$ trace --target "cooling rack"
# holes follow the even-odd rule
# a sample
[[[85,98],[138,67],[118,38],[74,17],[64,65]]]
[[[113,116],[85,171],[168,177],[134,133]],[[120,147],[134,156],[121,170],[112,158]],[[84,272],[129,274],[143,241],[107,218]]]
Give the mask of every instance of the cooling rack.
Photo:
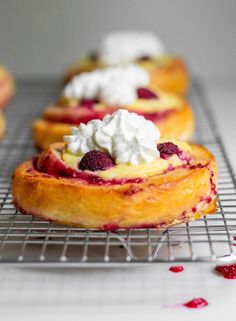
[[[7,264],[52,266],[68,266],[85,267],[147,264],[161,262],[200,261],[228,261],[235,260],[236,240],[236,187],[235,178],[207,101],[204,89],[199,82],[194,82],[192,90],[189,98],[194,108],[197,124],[195,141],[205,145],[215,154],[219,168],[218,210],[215,214],[206,216],[196,222],[192,222],[161,230],[149,229],[121,229],[115,232],[106,232],[93,229],[86,229],[61,226],[29,216],[23,215],[14,209],[10,189],[10,177],[15,166],[24,160],[28,159],[36,152],[33,147],[31,139],[31,123],[33,119],[41,114],[42,107],[54,100],[57,96],[60,86],[53,80],[34,80],[18,80],[18,91],[14,101],[6,113],[8,129],[7,135],[0,144],[0,263]]]

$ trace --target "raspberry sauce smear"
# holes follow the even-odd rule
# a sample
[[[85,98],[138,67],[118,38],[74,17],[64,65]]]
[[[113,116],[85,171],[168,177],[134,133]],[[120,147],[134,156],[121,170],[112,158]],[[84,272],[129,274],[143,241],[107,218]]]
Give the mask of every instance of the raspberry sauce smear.
[[[202,308],[208,306],[208,302],[203,298],[193,298],[193,299],[187,302],[182,304],[184,307],[192,309]]]

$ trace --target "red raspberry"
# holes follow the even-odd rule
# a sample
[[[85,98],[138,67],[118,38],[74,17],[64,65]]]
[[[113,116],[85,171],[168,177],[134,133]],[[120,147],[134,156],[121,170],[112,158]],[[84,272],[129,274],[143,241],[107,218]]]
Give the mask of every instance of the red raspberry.
[[[157,145],[157,148],[160,153],[160,157],[164,159],[168,159],[170,157],[175,154],[179,155],[181,151],[179,150],[178,146],[170,142],[166,142],[168,143],[161,143]]]
[[[150,90],[146,88],[138,88],[137,90],[138,98],[143,99],[156,99],[158,98],[156,94]]]
[[[115,165],[114,161],[110,156],[105,153],[98,150],[92,150],[84,155],[79,164],[79,169],[84,170],[96,171],[99,170],[104,170],[114,166]]]
[[[138,60],[140,62],[146,61],[150,61],[151,59],[151,57],[146,55],[139,57]]]
[[[89,108],[87,109],[92,109],[94,104],[97,102],[93,99],[83,99],[82,101],[81,99],[80,106],[82,107]]]

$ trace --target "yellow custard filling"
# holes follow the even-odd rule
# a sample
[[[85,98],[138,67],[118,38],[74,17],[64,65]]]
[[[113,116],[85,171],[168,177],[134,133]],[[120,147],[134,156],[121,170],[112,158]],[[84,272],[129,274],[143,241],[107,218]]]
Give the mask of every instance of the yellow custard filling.
[[[173,155],[167,160],[160,158],[154,161],[155,162],[141,164],[137,165],[133,165],[121,164],[107,170],[101,171],[97,174],[100,177],[105,180],[115,179],[128,178],[137,178],[139,177],[146,178],[162,172],[168,169],[169,166],[178,167],[176,166],[181,166],[182,162],[177,155]]]
[[[154,69],[158,67],[162,68],[166,66],[171,63],[172,60],[174,59],[173,56],[169,55],[165,54],[167,55],[164,55],[157,57],[153,59],[148,60],[138,61],[138,65],[142,67],[148,71],[150,72]]]
[[[80,58],[75,61],[74,63],[69,66],[69,69],[73,70],[78,68],[91,70],[99,68],[103,68],[106,67],[105,65],[98,61],[96,61],[92,60],[89,56],[85,56],[85,57]]]
[[[183,162],[177,155],[173,155],[167,160],[159,158],[154,161],[150,163],[145,163],[137,165],[121,164],[115,166],[106,170],[94,172],[84,171],[96,175],[105,180],[117,179],[128,178],[136,178],[140,177],[145,178],[161,173],[169,168],[169,166],[176,167],[182,166]],[[69,153],[65,148],[62,153],[62,159],[68,166],[73,168],[77,170],[78,168],[78,164],[83,156],[81,155],[77,155]],[[189,144],[184,142],[180,142],[172,139],[167,142],[171,142],[175,144],[182,150],[189,153],[192,150]],[[167,141],[165,139],[160,139],[157,143],[162,143]]]
[[[164,54],[162,55],[152,59],[133,61],[133,63],[136,63],[144,68],[148,70],[155,68],[157,65],[161,67],[163,67],[167,65],[173,60],[173,55]],[[85,67],[92,68],[96,65],[96,68],[101,68],[106,67],[99,59],[95,61],[88,56],[84,56],[86,57],[79,58],[75,63],[71,65],[71,68],[81,67]]]
[[[173,109],[181,109],[183,105],[182,98],[177,95],[173,94],[160,90],[152,90],[157,95],[158,99],[136,99],[132,104],[121,107],[128,110],[132,112],[138,111],[146,113],[151,113],[163,111]],[[60,106],[65,107],[70,107],[77,106],[79,102],[75,99],[70,99],[63,97],[61,97],[58,102]],[[112,107],[102,103],[98,103],[94,104],[94,111],[103,111],[107,110]]]
[[[149,113],[163,111],[171,109],[178,109],[182,108],[183,104],[183,102],[181,98],[177,95],[166,92],[160,90],[156,91],[153,90],[158,97],[158,99],[147,99],[149,100],[143,99],[138,99],[132,104],[125,107],[130,111],[134,111],[136,110]]]

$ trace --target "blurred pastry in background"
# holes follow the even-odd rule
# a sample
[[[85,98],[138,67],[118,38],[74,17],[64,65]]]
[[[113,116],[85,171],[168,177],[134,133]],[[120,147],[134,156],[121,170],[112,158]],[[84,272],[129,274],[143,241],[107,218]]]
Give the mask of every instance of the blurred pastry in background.
[[[150,32],[128,31],[116,31],[105,36],[97,50],[85,57],[77,61],[68,68],[66,72],[65,79],[66,82],[70,81],[74,76],[82,72],[89,71],[110,66],[125,65],[123,64],[135,63],[146,69],[150,75],[150,89],[155,89],[160,88],[169,91],[184,95],[187,91],[189,87],[189,77],[186,65],[183,59],[177,56],[166,53],[165,49],[159,38]]]
[[[106,114],[111,114],[118,109],[125,109],[136,113],[153,122],[160,129],[162,136],[180,139],[189,141],[192,137],[194,128],[194,119],[192,111],[188,103],[182,96],[165,91],[159,88],[150,89],[150,73],[144,68],[138,65],[127,65],[115,67],[105,68],[90,72],[86,72],[74,77],[65,87],[57,103],[46,108],[43,115],[43,119],[36,120],[33,124],[33,136],[36,148],[45,149],[52,143],[62,141],[63,136],[69,134],[71,125],[78,126],[82,123],[85,124],[94,119],[102,119]]]
[[[11,73],[2,65],[0,65],[0,109],[2,109],[6,108],[6,107],[13,96],[15,91],[15,88],[14,79]]]

